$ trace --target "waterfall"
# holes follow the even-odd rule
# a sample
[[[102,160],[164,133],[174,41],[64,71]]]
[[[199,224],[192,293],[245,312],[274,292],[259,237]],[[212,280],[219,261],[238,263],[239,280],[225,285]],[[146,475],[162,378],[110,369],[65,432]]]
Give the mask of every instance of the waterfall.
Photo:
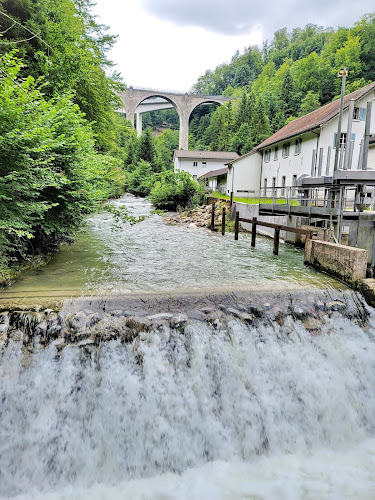
[[[0,497],[39,498],[213,498],[362,498],[374,498],[375,432],[375,314],[371,312],[365,323],[338,311],[324,312],[319,318],[319,326],[313,328],[294,314],[284,314],[282,321],[268,320],[263,314],[256,322],[234,315],[212,321],[187,317],[182,328],[164,314],[157,325],[150,324],[128,338],[103,333],[101,341],[66,342],[62,348],[58,335],[46,343],[41,342],[42,332],[28,322],[27,327],[18,325],[2,344],[0,357]],[[106,328],[114,329],[114,315]]]

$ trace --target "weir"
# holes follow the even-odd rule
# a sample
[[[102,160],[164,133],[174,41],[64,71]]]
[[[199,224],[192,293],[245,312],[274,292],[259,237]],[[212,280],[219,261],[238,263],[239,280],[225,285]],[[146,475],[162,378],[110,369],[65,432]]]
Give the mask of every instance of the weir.
[[[3,293],[0,312],[0,498],[37,499],[77,498],[186,499],[262,498],[295,499],[370,498],[374,496],[375,426],[373,417],[375,409],[375,313],[358,294],[302,265],[303,255],[296,249],[281,249],[282,259],[273,258],[270,244],[258,236],[256,252],[252,251],[249,237],[234,243],[233,236],[164,225],[159,216],[152,216],[130,229],[124,224],[112,231],[109,216],[101,213],[91,222],[88,240],[95,250],[92,257],[83,241],[55,255],[60,267],[64,261],[65,272],[75,270],[71,254],[82,258],[86,289],[74,281],[75,271],[68,274],[69,286],[76,289],[75,297],[45,297],[62,282],[53,262],[43,273],[28,273],[9,296]],[[184,256],[191,266],[190,292],[181,290],[181,277],[187,272],[180,257],[172,261],[185,238]],[[123,201],[134,207],[136,214],[145,209],[144,202],[128,196]],[[93,293],[88,286],[97,275],[102,276],[101,289]],[[44,292],[33,296],[34,279],[43,279]],[[230,257],[238,266],[218,272],[219,265]],[[111,254],[113,270],[100,264],[103,253]],[[254,286],[242,287],[241,275],[254,278]],[[260,265],[267,257],[270,264],[265,275]],[[95,231],[105,236],[106,246],[94,237]],[[137,275],[139,253],[145,268]],[[160,251],[165,266],[158,272],[159,255]],[[104,278],[114,280],[111,286],[105,286]],[[126,263],[134,272],[127,274],[124,269]]]

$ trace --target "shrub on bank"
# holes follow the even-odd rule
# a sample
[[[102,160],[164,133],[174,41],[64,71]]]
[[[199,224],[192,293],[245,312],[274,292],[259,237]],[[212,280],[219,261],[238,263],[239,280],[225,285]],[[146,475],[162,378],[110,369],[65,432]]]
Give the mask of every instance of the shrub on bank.
[[[13,274],[8,270],[37,254],[45,253],[53,249],[80,225],[85,215],[110,196],[119,195],[124,188],[125,178],[117,160],[109,156],[95,152],[93,132],[90,125],[70,96],[63,95],[47,100],[39,89],[33,78],[19,79],[22,64],[12,53],[0,57],[3,73],[0,82],[0,283]]]
[[[150,198],[156,209],[162,209],[174,211],[181,207],[181,208],[192,207],[202,204],[205,199],[205,191],[203,186],[195,181],[189,173],[185,172],[176,172],[168,171],[162,173],[157,176],[157,179],[150,193]]]

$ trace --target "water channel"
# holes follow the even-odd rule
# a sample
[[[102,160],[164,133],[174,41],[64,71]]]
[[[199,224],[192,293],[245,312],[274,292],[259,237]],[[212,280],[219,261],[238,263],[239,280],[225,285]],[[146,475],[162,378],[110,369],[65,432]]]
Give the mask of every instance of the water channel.
[[[375,312],[364,304],[360,297],[335,280],[304,266],[302,251],[283,245],[277,258],[272,255],[272,241],[258,237],[256,249],[251,249],[249,236],[241,233],[237,243],[232,236],[181,226],[168,226],[159,215],[151,215],[148,202],[128,195],[114,202],[119,206],[125,203],[136,216],[144,214],[150,217],[133,226],[116,220],[106,211],[91,217],[76,242],[56,253],[46,267],[23,274],[13,286],[0,292],[0,499],[151,499],[162,500],[286,499],[375,499]]]

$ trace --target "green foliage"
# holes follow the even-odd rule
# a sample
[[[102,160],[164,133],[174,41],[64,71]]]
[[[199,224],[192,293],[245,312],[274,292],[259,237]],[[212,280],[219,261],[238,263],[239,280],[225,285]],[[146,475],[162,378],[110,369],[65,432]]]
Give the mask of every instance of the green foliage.
[[[147,218],[145,214],[138,217],[133,216],[130,212],[126,206],[121,206],[117,207],[110,204],[105,205],[105,210],[113,214],[116,222],[122,221],[131,225],[141,222]]]
[[[209,115],[194,115],[190,129],[192,136],[192,144],[200,149],[234,150],[242,154],[247,152],[270,134],[275,132],[296,117],[304,115],[333,100],[340,92],[341,80],[337,78],[337,71],[345,65],[350,70],[346,88],[347,94],[375,80],[375,13],[366,16],[350,28],[339,28],[336,32],[332,29],[309,24],[302,28],[297,28],[290,32],[285,28],[277,31],[270,43],[264,43],[262,50],[253,47],[247,48],[242,55],[237,51],[229,64],[223,64],[201,76],[193,87],[194,91],[205,94],[223,93],[228,96],[235,96],[231,126],[227,122],[224,109],[211,110]]]
[[[156,209],[175,210],[179,208],[192,207],[203,203],[205,196],[204,186],[197,183],[188,172],[181,171],[176,173],[172,172],[164,172],[160,174],[150,194],[150,198]]]
[[[149,163],[149,164],[154,171],[156,164],[156,150],[151,128],[149,127],[145,130],[144,130],[140,138],[138,148],[138,156],[139,160]]]
[[[117,159],[95,153],[93,132],[79,108],[68,95],[56,96],[50,99],[46,99],[31,76],[24,79],[18,78],[23,64],[11,54],[0,57],[0,66],[7,76],[0,78],[0,229],[1,264],[5,266],[36,253],[48,251],[78,227],[84,216],[109,196],[118,196],[124,187],[125,177]]]
[[[141,196],[147,196],[150,194],[154,181],[154,177],[152,169],[150,163],[141,160],[135,168],[135,169],[127,174],[127,188],[130,193]]]
[[[320,107],[319,96],[318,94],[313,91],[309,90],[302,100],[301,103],[299,114],[299,116],[303,116],[311,112]]]
[[[158,171],[162,171],[164,169],[173,169],[173,154],[174,150],[178,149],[179,143],[179,130],[165,130],[159,136],[155,137],[156,159],[156,166]]]
[[[120,102],[114,91],[120,87],[117,76],[107,77],[106,72],[112,65],[105,56],[117,38],[107,34],[107,28],[97,23],[94,16],[90,12],[91,4],[90,0],[82,0],[75,2],[71,0],[40,0],[36,1],[14,0],[1,0],[1,8],[13,18],[18,20],[39,36],[18,44],[19,54],[25,64],[22,76],[32,75],[35,79],[44,78],[43,91],[46,96],[51,97],[64,93],[70,93],[74,102],[78,104],[86,119],[92,123],[96,147],[103,151],[109,152],[116,146],[116,115],[113,108]],[[0,46],[0,51],[5,53],[10,49],[6,42],[30,39],[30,33],[17,24],[12,27],[12,21],[0,15],[0,32],[6,31],[1,38],[4,43]]]

